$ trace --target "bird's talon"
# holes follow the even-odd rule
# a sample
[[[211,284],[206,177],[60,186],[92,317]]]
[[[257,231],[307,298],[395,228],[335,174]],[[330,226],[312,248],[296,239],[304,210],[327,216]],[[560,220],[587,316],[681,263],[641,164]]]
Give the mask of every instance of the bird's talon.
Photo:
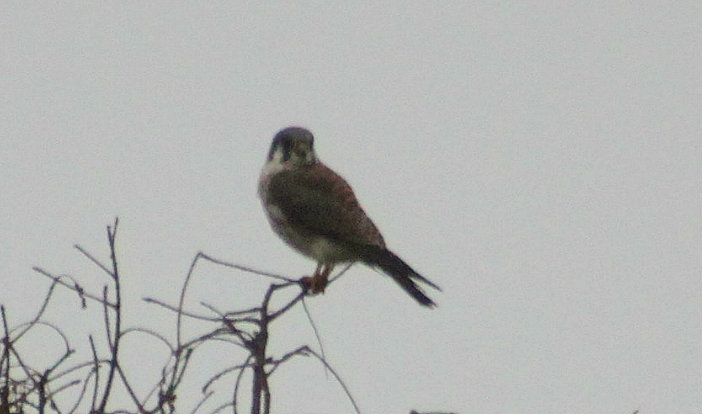
[[[313,278],[309,277],[302,277],[299,281],[304,293],[306,294],[310,293],[311,288],[313,283]]]
[[[312,277],[304,277],[300,279],[300,283],[302,287],[305,294],[313,294],[324,293],[327,283],[326,279],[323,279],[318,276]]]

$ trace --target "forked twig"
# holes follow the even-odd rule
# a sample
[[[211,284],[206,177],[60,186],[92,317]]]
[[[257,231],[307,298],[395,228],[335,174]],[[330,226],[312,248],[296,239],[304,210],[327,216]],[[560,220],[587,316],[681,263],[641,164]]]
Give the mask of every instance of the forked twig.
[[[245,372],[251,372],[251,414],[266,414],[270,412],[272,394],[269,379],[279,368],[296,356],[315,356],[340,384],[358,414],[358,406],[340,377],[325,360],[321,337],[304,300],[306,293],[299,280],[214,258],[200,251],[193,259],[183,282],[177,305],[170,305],[159,299],[145,297],[145,301],[176,313],[176,326],[175,343],[171,343],[165,336],[146,328],[123,328],[121,278],[116,249],[118,221],[117,217],[112,225],[107,227],[110,261],[106,265],[78,244],[73,247],[108,276],[109,283],[104,285],[101,294],[88,292],[70,275],[55,275],[39,267],[34,267],[33,271],[50,279],[51,283],[39,310],[30,321],[10,329],[5,310],[1,307],[4,336],[0,345],[0,414],[23,407],[33,407],[41,413],[51,406],[54,411],[72,413],[87,405],[91,414],[104,414],[116,387],[120,387],[126,392],[139,414],[174,413],[177,391],[184,378],[193,355],[203,344],[216,342],[229,344],[248,351],[243,363],[222,369],[208,379],[202,388],[203,395],[191,412],[196,414],[212,403],[216,393],[211,387],[233,373],[233,392],[228,402],[216,406],[212,412],[217,413],[230,407],[235,414],[240,413],[239,398]],[[201,261],[266,278],[273,281],[265,291],[260,304],[255,307],[224,312],[203,301],[198,301],[210,314],[185,310],[185,301],[189,286]],[[90,358],[67,367],[62,366],[75,354],[66,336],[57,326],[42,320],[57,285],[78,293],[83,309],[87,300],[101,303],[103,326],[109,355],[100,357],[93,335],[88,335]],[[157,383],[141,398],[130,382],[120,362],[122,339],[128,334],[143,334],[154,337],[167,346],[168,357]],[[313,330],[321,355],[305,344],[274,359],[268,353],[272,323],[296,307],[300,302]],[[63,338],[65,351],[46,369],[38,370],[27,365],[14,345],[39,324],[48,326]],[[183,330],[184,318],[215,325],[209,331],[187,339]],[[77,398],[71,402],[71,409],[60,409],[54,400],[57,395],[77,388]],[[278,293],[296,287],[300,289],[293,297],[289,297],[282,303],[271,304]],[[25,386],[19,405],[14,405],[12,393],[19,383]],[[348,266],[330,279],[330,285],[348,270]],[[112,408],[113,413],[132,413],[127,409]],[[11,370],[22,377],[18,380],[14,380]]]

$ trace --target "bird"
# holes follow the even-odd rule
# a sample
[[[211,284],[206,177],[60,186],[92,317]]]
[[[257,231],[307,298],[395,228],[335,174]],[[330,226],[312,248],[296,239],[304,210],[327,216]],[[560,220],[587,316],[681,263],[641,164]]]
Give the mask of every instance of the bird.
[[[275,233],[292,248],[317,262],[314,274],[310,277],[304,277],[299,281],[309,294],[323,293],[328,282],[329,275],[337,264],[361,262],[386,274],[420,304],[431,308],[436,306],[435,302],[427,296],[419,282],[441,291],[437,285],[421,275],[388,248],[379,230],[360,205],[352,189],[346,180],[322,163],[314,151],[314,136],[309,130],[298,126],[291,126],[280,130],[273,139],[259,179],[258,193],[270,224]]]

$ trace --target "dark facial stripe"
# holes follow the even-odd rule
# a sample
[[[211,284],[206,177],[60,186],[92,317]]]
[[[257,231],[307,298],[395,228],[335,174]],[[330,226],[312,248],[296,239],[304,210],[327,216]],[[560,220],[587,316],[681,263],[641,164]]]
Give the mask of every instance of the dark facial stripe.
[[[272,160],[274,155],[278,148],[282,148],[283,156],[282,160],[287,161],[289,160],[292,148],[292,142],[290,138],[284,135],[278,134],[274,139],[271,145],[268,155],[268,160]]]
[[[293,150],[294,142],[301,141],[309,142],[310,149],[312,147],[313,139],[313,135],[306,129],[298,127],[289,127],[278,132],[274,138],[268,155],[268,160],[271,160],[278,149],[282,149],[282,161],[286,162],[290,160]]]
[[[293,145],[293,141],[288,137],[284,137],[282,141],[283,158],[283,162],[287,162],[290,159],[292,151]]]

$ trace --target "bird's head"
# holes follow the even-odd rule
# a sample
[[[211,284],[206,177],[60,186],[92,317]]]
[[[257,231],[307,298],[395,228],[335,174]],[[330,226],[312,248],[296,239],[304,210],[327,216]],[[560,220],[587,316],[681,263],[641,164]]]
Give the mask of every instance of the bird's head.
[[[317,160],[313,145],[314,138],[312,134],[309,130],[299,127],[288,127],[278,132],[274,138],[269,151],[267,163],[274,163],[282,166],[297,167],[314,164]]]

